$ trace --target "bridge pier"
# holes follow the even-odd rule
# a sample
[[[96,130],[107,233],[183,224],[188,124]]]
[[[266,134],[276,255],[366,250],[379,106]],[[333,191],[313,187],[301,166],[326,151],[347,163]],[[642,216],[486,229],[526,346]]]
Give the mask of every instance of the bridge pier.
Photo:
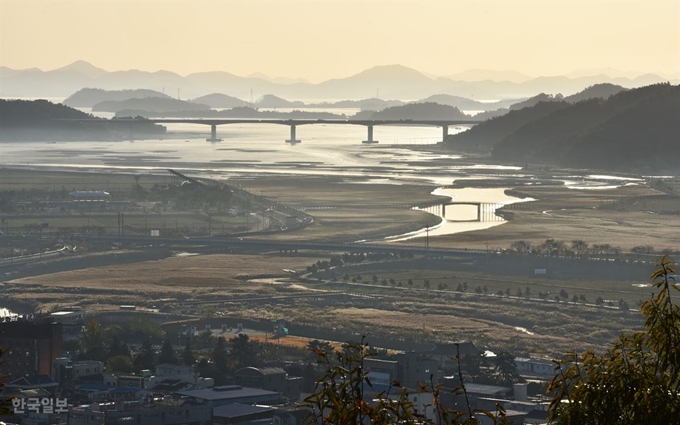
[[[442,143],[446,143],[446,138],[448,135],[448,125],[442,125]]]
[[[482,222],[482,208],[483,204],[479,203],[477,207],[477,220],[478,222]]]
[[[373,125],[369,125],[367,126],[368,132],[368,139],[361,142],[364,144],[375,144],[379,143],[378,141],[373,139]]]
[[[212,124],[211,127],[211,137],[205,141],[214,142],[222,141],[222,139],[221,138],[217,138],[216,131],[217,124]]]
[[[297,139],[296,138],[296,125],[290,125],[290,139],[285,141],[285,142],[290,144],[292,145],[296,144],[301,143],[301,140]]]

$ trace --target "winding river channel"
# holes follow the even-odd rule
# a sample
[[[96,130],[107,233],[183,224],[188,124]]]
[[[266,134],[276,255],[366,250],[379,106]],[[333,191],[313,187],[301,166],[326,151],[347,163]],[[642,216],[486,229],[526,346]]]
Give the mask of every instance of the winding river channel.
[[[531,178],[521,167],[505,166],[489,163],[472,163],[455,154],[435,153],[415,146],[438,143],[441,139],[440,129],[430,127],[376,126],[373,137],[381,143],[373,145],[362,144],[366,131],[365,127],[325,124],[301,126],[296,133],[303,143],[292,146],[283,142],[288,136],[288,126],[256,123],[218,126],[218,135],[224,141],[215,143],[206,142],[208,126],[185,124],[170,124],[162,139],[119,141],[65,141],[58,138],[48,141],[1,141],[0,167],[14,167],[40,169],[94,171],[100,172],[165,174],[169,167],[194,176],[221,179],[236,177],[270,175],[340,176],[349,184],[420,184],[436,188],[434,194],[450,197],[454,203],[483,203],[484,212],[488,213],[505,204],[531,200],[509,197],[503,191],[507,188],[463,189],[445,188],[457,180],[468,179]],[[478,211],[474,205],[455,205],[447,207],[445,213],[435,209],[425,210],[441,217],[442,221],[438,226],[403,235],[395,235],[387,240],[403,240],[428,234],[434,236],[487,228],[502,224],[503,219],[474,220]],[[635,184],[631,179],[621,179],[614,176],[593,176],[589,178],[566,176],[564,182],[579,189]],[[465,131],[464,127],[450,127],[450,133]]]

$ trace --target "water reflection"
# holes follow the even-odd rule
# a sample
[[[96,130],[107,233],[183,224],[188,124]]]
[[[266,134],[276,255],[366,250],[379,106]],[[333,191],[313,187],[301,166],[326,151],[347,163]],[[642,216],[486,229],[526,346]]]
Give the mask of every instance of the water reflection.
[[[442,203],[415,209],[441,217],[441,221],[437,226],[425,228],[412,232],[385,238],[389,242],[398,242],[428,236],[439,236],[485,229],[499,225],[507,222],[495,211],[505,205],[521,202],[529,202],[535,200],[531,198],[521,198],[505,195],[506,188],[465,188],[461,189],[439,188],[432,192],[432,194],[442,196]]]

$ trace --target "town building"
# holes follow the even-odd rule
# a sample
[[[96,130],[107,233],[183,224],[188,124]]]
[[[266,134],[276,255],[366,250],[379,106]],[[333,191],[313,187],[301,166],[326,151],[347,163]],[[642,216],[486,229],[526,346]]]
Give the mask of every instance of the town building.
[[[85,319],[85,310],[81,307],[68,307],[58,311],[51,312],[49,316],[51,321],[60,323],[65,324],[83,324]]]
[[[307,409],[301,408],[291,410],[277,409],[274,414],[273,419],[272,425],[305,425],[309,423],[308,419],[310,416],[311,411]]]
[[[457,367],[456,356],[460,356],[461,359],[471,355],[475,356],[480,354],[480,350],[471,342],[462,342],[458,343],[438,343],[431,347],[426,353],[431,358],[437,361],[440,369],[445,370],[455,369]]]
[[[258,388],[281,393],[286,397],[298,398],[303,389],[304,381],[302,377],[289,377],[285,370],[275,367],[265,367],[261,368],[249,367],[245,367],[234,372],[234,377],[236,384],[247,387]]]
[[[51,394],[55,394],[58,384],[47,375],[35,375],[33,376],[27,376],[21,377],[5,385],[3,389],[7,391],[18,390],[45,390]]]
[[[165,363],[156,367],[155,375],[150,377],[147,382],[147,388],[153,388],[160,383],[169,379],[174,380],[180,380],[192,385],[196,385],[198,381],[198,375],[191,366],[185,365],[178,365]]]
[[[74,388],[80,378],[103,373],[106,370],[103,362],[91,360],[77,361],[73,361],[67,357],[59,357],[53,360],[52,378],[63,388]]]
[[[248,424],[252,423],[263,424],[270,424],[275,412],[275,408],[264,406],[257,406],[244,404],[234,403],[213,408],[213,419],[212,423],[216,425],[229,424]]]
[[[152,393],[138,388],[114,385],[110,385],[95,383],[87,383],[76,386],[76,395],[80,397],[81,400],[89,400],[99,402],[105,402],[121,400],[136,400],[150,395]]]
[[[181,397],[187,397],[199,403],[206,403],[213,407],[236,403],[247,404],[277,404],[281,402],[282,397],[281,393],[277,392],[260,389],[238,386],[240,385],[228,385],[224,386],[220,386],[207,389],[199,389],[184,391],[180,391],[175,394]]]
[[[176,400],[171,398],[157,399],[149,398],[141,401],[123,401],[108,403],[94,403],[83,406],[76,406],[69,408],[68,419],[68,425],[101,425],[105,424],[128,425],[175,425],[184,424],[189,425],[206,423],[212,419],[212,407],[207,405],[187,400]]]
[[[552,378],[555,374],[555,363],[549,360],[533,358],[515,357],[515,363],[517,367],[517,371],[523,376],[545,378]]]
[[[437,383],[439,378],[438,366],[438,362],[427,355],[421,353],[411,352],[399,353],[396,360],[385,360],[370,358],[364,360],[364,366],[368,372],[368,376],[371,381],[376,384],[389,385],[396,380],[406,387],[419,388],[419,383],[428,384],[431,382]]]
[[[2,359],[3,361],[0,365],[0,375],[7,375],[7,380],[11,381],[23,376],[44,375],[52,376],[53,370],[53,359],[62,356],[62,342],[63,326],[59,323],[22,321],[0,322],[0,346],[7,350]]]

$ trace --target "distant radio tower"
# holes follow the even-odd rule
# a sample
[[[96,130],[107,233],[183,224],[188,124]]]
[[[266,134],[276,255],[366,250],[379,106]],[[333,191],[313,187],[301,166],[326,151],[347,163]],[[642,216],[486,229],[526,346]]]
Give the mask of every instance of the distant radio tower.
[[[253,94],[253,90],[251,87],[250,92],[250,99],[251,107],[254,108],[254,101]]]
[[[379,89],[380,88],[376,89],[376,98],[378,99],[380,98],[379,93]]]

